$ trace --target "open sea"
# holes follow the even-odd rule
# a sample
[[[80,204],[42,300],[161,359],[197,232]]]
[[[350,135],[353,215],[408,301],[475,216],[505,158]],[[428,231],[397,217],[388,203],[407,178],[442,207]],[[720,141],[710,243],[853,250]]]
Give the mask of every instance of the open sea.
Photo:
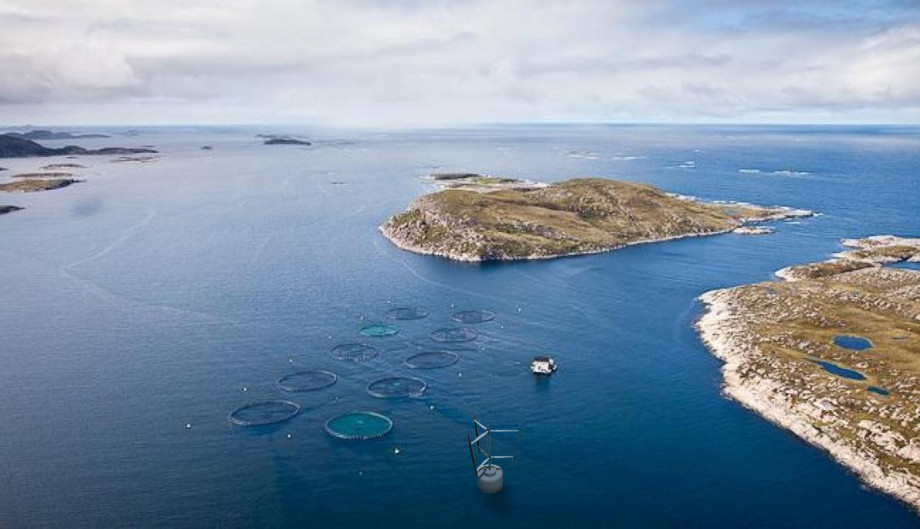
[[[50,192],[0,195],[0,202],[27,208],[0,218],[0,526],[5,527],[742,527],[918,527],[920,517],[898,501],[867,488],[827,455],[721,396],[720,362],[703,347],[692,326],[702,311],[696,296],[711,289],[767,280],[782,266],[825,259],[840,248],[838,239],[887,233],[920,237],[920,127],[570,126],[496,127],[398,132],[268,128],[149,128],[107,139],[41,142],[50,146],[155,146],[162,154],[156,163],[110,163],[111,157],[0,159],[0,180],[54,162],[80,162],[82,183]],[[521,263],[465,264],[399,251],[377,232],[378,225],[432,187],[418,177],[437,171],[469,171],[550,182],[582,175],[643,181],[683,195],[814,209],[820,216],[778,224],[768,236],[723,235],[643,245],[598,255]],[[474,411],[482,423],[521,430],[513,464],[505,462],[504,491],[491,497],[478,492],[467,446]],[[479,339],[455,347],[460,362],[444,369],[412,370],[401,362],[416,352],[440,348],[428,335],[462,309],[488,309],[496,319],[474,326]],[[387,414],[395,425],[388,436],[367,442],[336,439],[323,432],[326,419],[354,409]],[[231,426],[227,414],[252,400],[287,398],[305,407],[299,417],[266,429]],[[367,384],[389,375],[415,375],[429,384],[421,399],[379,400],[366,392]],[[428,318],[397,322],[397,336],[361,338],[359,330],[396,306],[425,306]],[[277,379],[305,368],[336,372],[338,383],[315,393],[285,393]],[[351,340],[371,343],[380,354],[368,362],[348,363],[330,357],[330,348]],[[299,133],[316,142],[311,147],[263,145],[254,133]],[[550,352],[561,366],[554,377],[537,379],[527,369],[532,356]],[[492,451],[511,453],[514,442],[497,442]]]

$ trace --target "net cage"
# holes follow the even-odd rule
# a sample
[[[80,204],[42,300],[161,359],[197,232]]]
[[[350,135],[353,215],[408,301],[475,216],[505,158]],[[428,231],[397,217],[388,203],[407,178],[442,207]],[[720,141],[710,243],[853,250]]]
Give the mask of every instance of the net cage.
[[[379,352],[374,347],[364,344],[353,342],[338,344],[331,349],[330,353],[332,357],[339,360],[356,362],[365,361],[375,358]]]
[[[448,351],[428,351],[416,354],[409,357],[404,360],[404,364],[411,369],[437,369],[446,367],[455,364],[459,361],[460,355],[456,353]]]
[[[231,411],[227,418],[231,424],[247,427],[272,425],[284,422],[298,415],[301,411],[301,406],[294,402],[286,400],[268,400],[248,403]]]
[[[413,398],[421,396],[427,388],[427,384],[423,381],[419,379],[408,377],[388,377],[377,380],[371,383],[367,387],[367,392],[371,395],[378,398]]]
[[[341,439],[364,440],[382,437],[388,434],[393,426],[393,422],[390,418],[376,412],[364,411],[352,411],[334,417],[326,421],[324,428],[328,435]]]
[[[467,324],[474,324],[483,323],[491,321],[495,318],[495,313],[487,310],[464,310],[456,312],[452,315],[452,319],[457,322]]]
[[[365,337],[372,337],[376,338],[392,336],[398,334],[399,330],[396,326],[388,324],[375,324],[377,323],[365,326],[360,330],[360,334]]]
[[[449,327],[435,330],[430,335],[431,339],[438,342],[445,343],[452,343],[467,342],[476,339],[478,335],[477,332],[472,329],[463,327]]]
[[[306,392],[315,391],[326,388],[335,384],[338,378],[336,374],[322,370],[305,370],[287,375],[278,380],[278,384],[283,390],[291,392]]]
[[[396,320],[414,320],[426,318],[430,313],[427,309],[419,307],[399,307],[390,310],[386,313],[387,317]]]

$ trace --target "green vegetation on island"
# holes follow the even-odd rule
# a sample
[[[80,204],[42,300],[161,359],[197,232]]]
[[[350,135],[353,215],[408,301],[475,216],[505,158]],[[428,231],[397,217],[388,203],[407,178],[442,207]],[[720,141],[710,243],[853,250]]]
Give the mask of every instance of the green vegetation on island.
[[[667,193],[649,185],[596,178],[575,179],[549,185],[463,173],[430,177],[447,189],[420,197],[411,203],[407,210],[388,219],[380,228],[381,232],[397,246],[411,251],[465,261],[533,259],[599,252],[637,243],[729,232],[747,223],[808,215],[812,212],[780,207],[763,207],[740,203],[707,203]]]
[[[0,184],[0,191],[7,192],[35,192],[59,189],[82,181],[77,179],[63,178],[50,179],[42,178],[26,178]]]
[[[920,261],[920,239],[878,236],[842,242],[855,249],[836,254],[830,261],[786,268],[776,274],[785,279],[708,292],[701,297],[708,309],[697,325],[702,338],[713,354],[723,360],[724,392],[730,397],[809,442],[824,449],[874,487],[889,492],[920,510],[920,357],[920,271],[882,266],[895,261]]]

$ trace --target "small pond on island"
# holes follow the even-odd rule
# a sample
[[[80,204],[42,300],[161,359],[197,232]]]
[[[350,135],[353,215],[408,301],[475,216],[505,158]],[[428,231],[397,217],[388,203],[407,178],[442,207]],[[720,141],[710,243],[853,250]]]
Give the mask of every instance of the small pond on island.
[[[865,380],[865,376],[857,371],[841,367],[830,362],[819,360],[809,360],[820,366],[826,371],[835,375],[849,379],[856,380]]]
[[[834,344],[840,347],[852,350],[860,351],[868,349],[872,347],[872,343],[868,340],[861,337],[849,335],[838,335],[833,338]]]

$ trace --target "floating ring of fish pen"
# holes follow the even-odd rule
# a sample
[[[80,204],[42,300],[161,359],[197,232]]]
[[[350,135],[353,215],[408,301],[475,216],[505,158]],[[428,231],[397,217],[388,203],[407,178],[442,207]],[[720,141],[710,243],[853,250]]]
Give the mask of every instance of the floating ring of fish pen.
[[[397,320],[414,320],[426,318],[429,314],[429,310],[419,307],[399,307],[390,310],[386,313],[387,317]]]
[[[291,392],[305,392],[316,391],[334,385],[337,381],[337,375],[328,371],[318,370],[306,370],[287,375],[278,380],[278,384],[283,390]]]
[[[388,377],[371,382],[367,387],[367,392],[371,395],[378,398],[415,398],[421,396],[427,388],[427,383],[419,379],[408,377]]]
[[[326,421],[324,428],[327,434],[340,439],[357,440],[367,440],[382,437],[388,434],[393,426],[393,420],[379,413],[367,411],[353,411],[336,416]]]
[[[387,324],[372,324],[366,326],[361,329],[360,334],[366,337],[375,337],[375,338],[392,336],[398,334],[399,330],[396,326]]]
[[[442,328],[434,331],[429,335],[434,341],[445,343],[454,343],[471,341],[477,338],[478,333],[472,329],[463,327],[454,327],[450,328]]]
[[[492,320],[496,317],[495,313],[487,310],[465,310],[456,312],[452,316],[453,320],[461,323],[470,324],[484,323]]]
[[[331,349],[330,353],[332,357],[339,360],[356,362],[369,360],[375,358],[378,353],[377,349],[371,346],[359,343],[344,343],[336,346]]]
[[[287,421],[298,415],[302,409],[299,404],[286,400],[267,400],[248,403],[234,410],[228,415],[228,419],[231,424],[247,427],[272,425]]]
[[[416,354],[409,357],[404,360],[404,364],[408,367],[414,369],[437,369],[447,367],[458,362],[460,357],[458,354],[447,351],[430,351]]]

